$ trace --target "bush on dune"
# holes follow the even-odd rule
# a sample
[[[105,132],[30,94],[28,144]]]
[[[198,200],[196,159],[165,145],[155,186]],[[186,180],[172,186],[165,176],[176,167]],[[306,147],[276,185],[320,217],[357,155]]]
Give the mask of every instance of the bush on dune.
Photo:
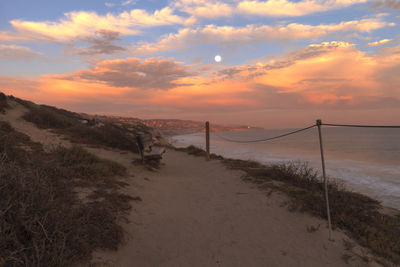
[[[90,258],[91,253],[96,249],[116,249],[123,237],[123,231],[118,222],[130,208],[129,202],[133,198],[118,191],[125,184],[119,180],[118,175],[124,175],[126,171],[124,167],[110,161],[102,160],[79,147],[65,148],[60,147],[48,153],[44,152],[40,147],[30,141],[28,137],[15,131],[6,122],[0,122],[0,266],[70,266],[79,261]],[[79,198],[76,192],[77,185],[95,189],[85,201]]]
[[[7,100],[7,98],[5,94],[1,92],[0,93],[0,113],[4,113],[7,107],[8,108],[9,106]]]
[[[128,132],[128,131],[109,123],[103,125],[98,127],[90,127],[86,125],[79,124],[59,132],[65,134],[70,137],[72,142],[81,143],[87,143],[97,145],[103,145],[114,148],[136,152],[138,152],[136,141],[133,135]]]
[[[46,105],[37,105],[31,102],[10,96],[10,99],[21,104],[27,108],[28,112],[23,115],[23,119],[33,123],[38,127],[42,129],[54,129],[57,133],[67,136],[73,143],[83,143],[95,145],[102,145],[114,148],[131,151],[138,153],[135,136],[136,133],[125,128],[109,122],[104,123],[100,126],[94,127],[91,123],[83,124],[79,121],[83,120],[82,116],[76,113]],[[0,102],[0,112],[1,110],[1,100]]]
[[[78,123],[78,117],[70,116],[65,115],[62,111],[63,110],[51,109],[45,106],[38,106],[36,107],[32,107],[27,113],[23,115],[23,118],[28,121],[33,123],[40,128],[45,129],[50,129],[48,128],[57,129],[64,129],[72,126]]]

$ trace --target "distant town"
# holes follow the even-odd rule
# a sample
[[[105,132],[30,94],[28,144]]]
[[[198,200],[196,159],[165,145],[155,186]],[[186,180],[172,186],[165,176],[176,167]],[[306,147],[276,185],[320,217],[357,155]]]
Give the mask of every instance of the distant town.
[[[168,119],[150,119],[144,120],[137,118],[116,116],[102,115],[98,115],[80,114],[90,119],[96,118],[101,121],[108,121],[119,122],[133,125],[142,124],[155,129],[159,131],[164,135],[168,135],[187,134],[204,131],[205,126],[205,122],[188,120]],[[232,131],[247,130],[251,130],[264,129],[261,127],[246,125],[219,125],[210,123],[210,130],[213,132]]]

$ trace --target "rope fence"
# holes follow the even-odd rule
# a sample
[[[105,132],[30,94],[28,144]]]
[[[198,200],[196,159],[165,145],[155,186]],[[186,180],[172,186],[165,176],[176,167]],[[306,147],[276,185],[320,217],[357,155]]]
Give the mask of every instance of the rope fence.
[[[280,135],[263,139],[251,140],[235,140],[227,138],[217,134],[217,136],[224,140],[237,143],[250,143],[267,141],[276,139],[291,135],[307,130],[312,128],[316,126],[317,125],[311,125],[311,126],[300,129],[290,132]]]
[[[327,126],[344,127],[349,127],[366,128],[400,128],[400,126],[380,125],[353,125],[341,124],[337,124],[321,123],[321,125]]]
[[[317,122],[310,126],[299,129],[279,135],[260,139],[250,140],[236,140],[224,137],[223,135],[215,134],[222,139],[229,142],[238,143],[250,143],[263,142],[277,139],[296,134],[307,130],[316,127],[318,128],[319,139],[321,158],[322,170],[324,182],[324,187],[326,204],[327,214],[329,233],[329,240],[333,241],[332,240],[331,235],[332,230],[331,221],[330,208],[328,194],[328,180],[326,175],[326,171],[324,155],[323,143],[322,132],[321,130],[322,126],[339,127],[369,128],[383,128],[400,129],[400,126],[394,125],[361,125],[343,124],[323,123],[320,119],[315,121]],[[208,120],[206,123],[206,137],[207,157],[209,158],[209,149],[210,139],[209,130],[210,128]]]

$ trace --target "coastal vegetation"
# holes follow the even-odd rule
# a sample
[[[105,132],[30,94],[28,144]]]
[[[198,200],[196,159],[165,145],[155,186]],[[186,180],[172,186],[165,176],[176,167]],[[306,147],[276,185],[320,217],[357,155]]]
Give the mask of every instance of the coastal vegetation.
[[[130,209],[130,203],[131,197],[120,192],[120,189],[127,184],[121,179],[126,173],[125,168],[117,163],[101,159],[79,146],[73,146],[69,148],[58,147],[49,152],[44,151],[41,144],[32,142],[29,137],[22,133],[16,131],[7,123],[0,120],[0,196],[0,230],[2,238],[0,238],[0,266],[68,266],[75,262],[88,259],[93,251],[100,248],[115,249],[122,240],[123,232],[119,222]],[[91,193],[84,197],[80,196],[79,191],[84,191],[89,188]]]
[[[131,208],[130,202],[136,198],[121,192],[126,185],[125,178],[127,174],[125,167],[113,161],[101,159],[77,144],[67,147],[57,146],[46,152],[42,144],[34,142],[25,134],[16,130],[7,121],[0,121],[0,266],[70,266],[78,262],[90,259],[92,252],[98,249],[116,249],[123,239],[122,221],[126,221],[126,216]],[[24,118],[33,122],[41,128],[46,128],[67,130],[79,126],[79,114],[47,106],[38,106],[30,102],[11,97],[9,99],[22,104],[30,110]],[[5,112],[10,106],[6,97],[0,94],[0,106]],[[93,141],[93,136],[83,136],[80,140]],[[98,138],[95,143],[111,147],[112,143],[101,144],[102,139]],[[111,131],[108,135],[114,134],[123,141],[118,131]],[[104,128],[96,131],[109,131],[111,128]],[[76,135],[83,134],[81,130]],[[84,133],[90,133],[89,129]]]
[[[135,139],[135,135],[138,129],[130,129],[123,125],[119,125],[109,122],[103,122],[95,124],[94,120],[89,120],[80,115],[80,114],[46,105],[37,105],[31,102],[19,99],[20,98],[10,97],[27,108],[28,112],[23,115],[23,119],[33,123],[39,128],[44,129],[51,129],[57,133],[64,135],[71,141],[75,143],[82,143],[101,146],[106,146],[119,149],[138,152]],[[141,131],[147,131],[150,129],[143,125],[139,125]]]
[[[4,113],[6,108],[8,108],[7,98],[5,94],[0,92],[0,113]]]

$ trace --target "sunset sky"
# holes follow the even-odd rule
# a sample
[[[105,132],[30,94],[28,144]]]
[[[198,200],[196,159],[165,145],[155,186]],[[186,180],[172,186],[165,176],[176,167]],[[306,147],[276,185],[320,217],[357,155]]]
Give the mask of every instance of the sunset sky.
[[[318,117],[327,122],[341,123],[400,124],[400,0],[234,0],[230,1],[194,0],[147,1],[133,0],[73,0],[65,1],[43,0],[0,0],[0,91],[22,98],[79,112],[128,116],[143,118],[167,118],[205,120],[220,124],[248,124],[272,128],[293,128],[311,125]],[[216,54],[223,59],[219,62],[214,61]]]

